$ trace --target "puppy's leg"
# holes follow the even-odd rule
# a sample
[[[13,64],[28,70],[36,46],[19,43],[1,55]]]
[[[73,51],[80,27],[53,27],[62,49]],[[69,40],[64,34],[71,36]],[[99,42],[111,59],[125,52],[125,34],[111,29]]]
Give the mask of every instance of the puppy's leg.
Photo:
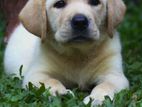
[[[93,101],[92,106],[93,107],[96,105],[101,105],[104,99],[104,96],[109,96],[112,100],[113,98],[115,93],[116,93],[123,89],[128,88],[128,82],[126,78],[125,78],[123,74],[109,74],[103,77],[104,78],[103,82],[102,79],[99,84],[94,88],[89,96],[84,99],[84,103],[86,103],[86,104],[90,101],[90,97]]]
[[[50,93],[55,96],[57,93],[60,94],[67,94],[68,91],[61,82],[55,79],[50,77],[49,75],[48,77],[48,74],[44,72],[29,72],[25,75],[23,83],[23,87],[26,88],[26,87],[30,81],[34,86],[39,87],[42,85],[39,83],[44,83],[44,84],[46,88],[50,88]]]

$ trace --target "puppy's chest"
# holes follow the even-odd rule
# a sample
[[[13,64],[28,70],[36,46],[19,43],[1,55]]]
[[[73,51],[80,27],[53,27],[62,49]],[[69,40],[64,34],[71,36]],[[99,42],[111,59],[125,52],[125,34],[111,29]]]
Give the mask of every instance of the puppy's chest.
[[[96,75],[95,71],[96,65],[95,63],[92,64],[93,61],[94,63],[94,58],[85,56],[81,56],[77,55],[72,57],[64,57],[62,54],[62,56],[54,52],[50,51],[46,52],[44,50],[44,55],[41,56],[45,56],[41,58],[41,59],[45,69],[44,68],[44,72],[46,70],[47,72],[50,76],[59,80],[64,84],[72,87],[72,86],[77,85],[81,88],[83,89],[84,88],[90,84],[91,84],[93,79],[91,78]],[[46,53],[48,54],[45,54]]]
[[[86,63],[78,62],[74,61],[74,64],[68,63],[64,63],[60,62],[60,64],[56,64],[54,63],[50,69],[53,69],[49,71],[51,71],[50,74],[51,75],[56,78],[63,82],[66,85],[72,86],[77,85],[81,88],[84,89],[87,87],[87,84],[91,84],[91,78],[93,74],[94,76],[93,72],[90,71],[92,71],[91,66],[88,68],[88,64]]]

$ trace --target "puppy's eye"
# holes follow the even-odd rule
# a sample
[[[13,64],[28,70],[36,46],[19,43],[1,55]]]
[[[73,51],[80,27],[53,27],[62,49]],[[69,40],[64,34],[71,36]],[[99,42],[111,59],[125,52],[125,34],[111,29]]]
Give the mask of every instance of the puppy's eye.
[[[66,6],[66,5],[65,1],[61,0],[57,2],[54,4],[55,9],[56,8],[62,8]]]
[[[100,4],[100,0],[90,0],[89,3],[90,4],[94,6],[96,6]]]

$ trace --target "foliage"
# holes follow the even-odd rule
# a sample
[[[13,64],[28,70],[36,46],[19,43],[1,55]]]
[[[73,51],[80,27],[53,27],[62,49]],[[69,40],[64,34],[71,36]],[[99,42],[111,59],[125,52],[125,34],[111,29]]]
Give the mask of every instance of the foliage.
[[[128,5],[127,14],[123,24],[119,27],[119,31],[121,32],[121,38],[123,46],[123,54],[125,73],[128,78],[130,82],[130,89],[128,90],[122,90],[119,94],[115,95],[115,97],[113,101],[110,100],[107,96],[104,102],[103,107],[142,107],[142,29],[142,14],[141,9],[142,11],[142,6],[141,4],[137,5],[135,5],[128,0],[126,0],[126,3],[130,5]],[[4,31],[5,25],[4,19],[1,14],[0,17],[0,107],[53,107],[90,107],[90,104],[86,105],[84,105],[82,101],[84,97],[85,97],[87,93],[81,92],[77,89],[74,89],[75,97],[70,94],[68,94],[63,96],[59,96],[55,97],[50,95],[50,94],[47,88],[46,90],[43,84],[39,89],[38,89],[31,84],[29,82],[28,90],[25,90],[21,88],[21,82],[22,80],[18,78],[12,78],[2,73],[3,71],[2,63],[3,51],[4,45],[3,47],[2,40],[3,40],[2,35],[4,35]]]

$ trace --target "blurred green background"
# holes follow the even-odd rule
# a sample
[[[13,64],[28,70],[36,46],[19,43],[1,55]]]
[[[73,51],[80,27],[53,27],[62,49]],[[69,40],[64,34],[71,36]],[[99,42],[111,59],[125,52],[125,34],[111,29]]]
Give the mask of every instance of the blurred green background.
[[[130,82],[130,90],[125,90],[116,95],[113,101],[106,97],[106,99],[104,102],[103,107],[142,107],[142,1],[140,0],[125,0],[125,2],[127,6],[127,12],[123,23],[119,26],[119,30],[121,34],[121,36],[123,51],[122,49],[123,57],[124,71]],[[51,97],[49,101],[49,95],[48,91],[43,88],[45,87],[41,87],[41,89],[35,89],[31,87],[28,91],[26,91],[20,88],[21,81],[17,78],[13,79],[7,76],[3,73],[3,57],[4,47],[3,38],[5,30],[6,24],[5,19],[2,13],[0,13],[0,107],[24,107],[22,106],[31,107],[31,106],[38,107],[88,107],[91,105],[85,106],[82,102],[82,100],[86,94],[81,92],[76,89],[77,90],[74,90],[76,96],[72,97],[71,95],[52,97]]]

